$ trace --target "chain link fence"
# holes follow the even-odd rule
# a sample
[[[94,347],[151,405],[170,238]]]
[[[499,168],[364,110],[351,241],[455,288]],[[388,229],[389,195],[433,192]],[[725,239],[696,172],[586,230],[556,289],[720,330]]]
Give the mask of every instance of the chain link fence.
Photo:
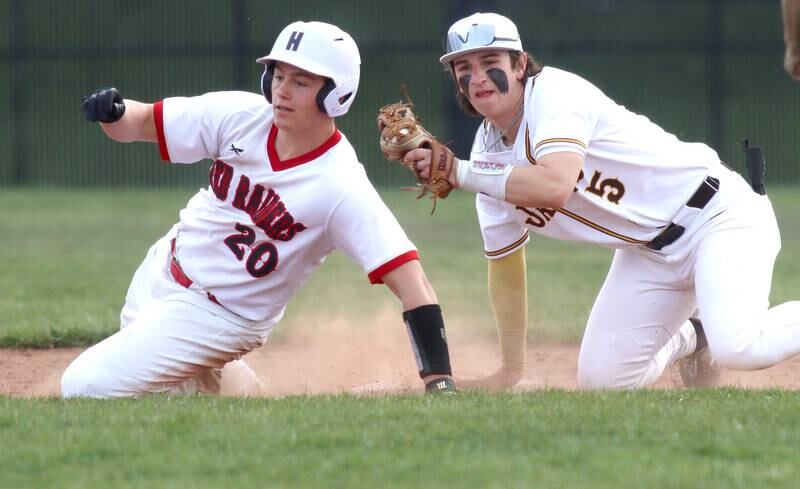
[[[446,28],[455,20],[476,11],[496,11],[511,18],[518,24],[525,48],[545,64],[571,70],[590,80],[621,104],[644,115],[685,140],[708,142],[732,167],[743,170],[741,140],[745,137],[766,150],[769,182],[800,182],[800,85],[791,82],[782,70],[782,30],[779,0],[540,0],[363,2],[359,0],[310,0],[299,2],[252,0],[5,0],[0,3],[0,21],[6,28],[0,42],[0,146],[4,149],[0,163],[0,185],[84,187],[204,185],[208,164],[170,166],[161,164],[155,144],[119,144],[106,139],[99,128],[82,120],[79,107],[81,97],[99,86],[116,86],[126,98],[150,102],[174,95],[198,95],[208,91],[244,90],[257,92],[261,68],[254,60],[267,52],[280,29],[294,20],[321,20],[337,24],[356,38],[362,54],[362,76],[358,96],[349,114],[336,122],[354,145],[372,178],[379,186],[408,183],[408,174],[384,161],[378,150],[374,116],[379,106],[400,99],[400,83],[407,84],[426,126],[461,153],[466,153],[479,120],[462,115],[454,104],[453,85],[438,63]]]

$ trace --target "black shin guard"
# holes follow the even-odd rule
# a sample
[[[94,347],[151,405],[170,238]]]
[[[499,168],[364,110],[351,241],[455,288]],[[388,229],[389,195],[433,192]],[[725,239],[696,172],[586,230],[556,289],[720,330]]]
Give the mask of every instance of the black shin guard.
[[[437,303],[418,307],[403,313],[403,318],[408,330],[419,372],[421,378],[435,374],[452,375],[443,318],[440,307]]]

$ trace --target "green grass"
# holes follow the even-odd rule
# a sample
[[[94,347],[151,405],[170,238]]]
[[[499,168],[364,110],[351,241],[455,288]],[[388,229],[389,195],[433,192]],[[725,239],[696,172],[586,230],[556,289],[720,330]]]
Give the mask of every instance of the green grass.
[[[464,393],[450,397],[403,396],[388,398],[355,398],[348,395],[248,400],[201,397],[146,397],[134,401],[0,399],[0,487],[193,487],[506,488],[516,487],[603,488],[639,487],[704,488],[796,487],[800,476],[797,456],[800,446],[800,396],[797,392],[718,389],[706,391],[571,392],[547,390],[503,395]],[[2,243],[0,263],[0,345],[54,346],[92,343],[115,331],[128,280],[149,246],[169,228],[192,191],[72,191],[24,189],[0,192]],[[423,262],[445,309],[449,328],[471,328],[492,336],[494,328],[486,296],[484,259],[471,196],[456,194],[439,203],[435,216],[429,216],[429,202],[412,200],[408,194],[387,190],[385,198],[421,250]],[[610,260],[611,251],[535,238],[528,250],[531,316],[530,327],[534,335],[555,340],[577,340]],[[399,313],[398,303],[384,287],[369,286],[363,272],[343,255],[332,256],[291,304],[282,330],[296,323],[342,316],[365,327],[387,307]],[[775,269],[773,303],[795,298],[800,287],[800,191],[771,188],[783,232],[784,250]]]
[[[178,219],[178,212],[195,190],[166,191],[123,190],[107,191],[32,189],[5,189],[0,194],[2,242],[0,260],[0,346],[27,346],[42,347],[92,344],[114,332],[118,326],[118,315],[131,277],[150,245]],[[457,193],[438,203],[436,213],[430,217],[430,200],[417,201],[405,191],[385,190],[383,196],[420,250],[424,268],[435,287],[450,328],[469,328],[479,334],[494,335],[494,325],[486,290],[486,263],[471,194]],[[556,341],[579,341],[592,304],[606,273],[613,251],[591,246],[554,241],[534,236],[527,250],[531,336]],[[386,287],[370,286],[362,270],[347,257],[334,252],[292,302],[276,338],[297,323],[319,323],[338,317],[367,328],[382,311],[399,311],[399,305]],[[773,304],[799,298],[800,283],[800,191],[796,187],[770,188],[783,236],[783,250],[775,267],[772,296]]]
[[[0,255],[0,266],[3,272],[0,282],[0,343],[6,346],[61,346],[96,342],[118,329],[118,317],[130,279],[149,246],[177,220],[178,211],[192,192],[88,191],[36,190],[4,190],[0,196],[0,208],[9,209],[0,216],[3,245]]]
[[[0,487],[169,487],[182,488],[207,487],[486,488],[537,487],[616,489],[621,487],[704,488],[796,487],[800,471],[796,458],[800,444],[800,393],[725,389],[712,391],[567,392],[543,391],[514,395],[461,394],[448,397],[407,396],[390,398],[320,397],[295,397],[278,400],[242,400],[200,397],[170,398],[156,396],[134,400],[102,401],[91,400],[41,401],[0,398]]]

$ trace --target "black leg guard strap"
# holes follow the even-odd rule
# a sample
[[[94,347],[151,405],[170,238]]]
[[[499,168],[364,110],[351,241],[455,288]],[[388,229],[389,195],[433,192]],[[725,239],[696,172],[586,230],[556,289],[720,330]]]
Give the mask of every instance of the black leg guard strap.
[[[443,318],[440,306],[435,304],[421,306],[403,313],[403,318],[407,328],[421,378],[434,374],[452,375]]]

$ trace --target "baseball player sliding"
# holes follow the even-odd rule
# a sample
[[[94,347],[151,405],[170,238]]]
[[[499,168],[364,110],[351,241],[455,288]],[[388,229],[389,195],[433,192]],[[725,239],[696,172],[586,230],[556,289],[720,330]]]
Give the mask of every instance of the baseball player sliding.
[[[780,237],[770,200],[750,187],[739,175],[722,164],[716,152],[704,144],[683,142],[640,115],[628,111],[580,76],[551,67],[543,68],[524,50],[516,26],[508,18],[492,13],[478,13],[455,22],[448,31],[446,53],[439,59],[453,76],[458,101],[465,112],[482,117],[469,159],[459,160],[448,149],[429,137],[420,148],[405,153],[405,160],[431,192],[443,198],[453,187],[477,193],[476,206],[487,258],[490,298],[495,314],[503,362],[498,372],[486,378],[460,383],[461,387],[508,388],[520,380],[525,369],[526,305],[525,247],[531,231],[552,238],[590,243],[616,249],[612,265],[591,312],[578,359],[578,384],[584,388],[636,388],[654,383],[666,368],[677,361],[686,385],[714,385],[719,367],[746,370],[766,368],[800,353],[800,302],[794,301],[769,308],[768,299],[774,262],[780,247]],[[383,133],[383,145],[403,139]]]
[[[180,213],[180,221],[151,248],[132,280],[121,315],[121,330],[81,354],[64,372],[61,385],[63,396],[117,397],[160,392],[218,392],[226,377],[225,364],[236,365],[236,375],[250,379],[250,394],[259,392],[257,377],[237,358],[262,345],[283,314],[288,302],[329,253],[338,248],[362,266],[372,283],[385,283],[400,300],[419,371],[428,392],[454,390],[442,315],[434,292],[421,267],[416,250],[368,180],[352,146],[334,124],[334,118],[345,114],[356,96],[360,73],[360,54],[352,37],[337,27],[321,22],[294,22],[279,34],[269,55],[257,60],[266,66],[261,83],[263,96],[241,92],[218,92],[190,98],[176,97],[150,104],[123,99],[114,88],[96,90],[81,105],[88,121],[99,121],[104,132],[113,140],[156,142],[164,161],[183,163],[212,159],[208,188],[200,190]]]

